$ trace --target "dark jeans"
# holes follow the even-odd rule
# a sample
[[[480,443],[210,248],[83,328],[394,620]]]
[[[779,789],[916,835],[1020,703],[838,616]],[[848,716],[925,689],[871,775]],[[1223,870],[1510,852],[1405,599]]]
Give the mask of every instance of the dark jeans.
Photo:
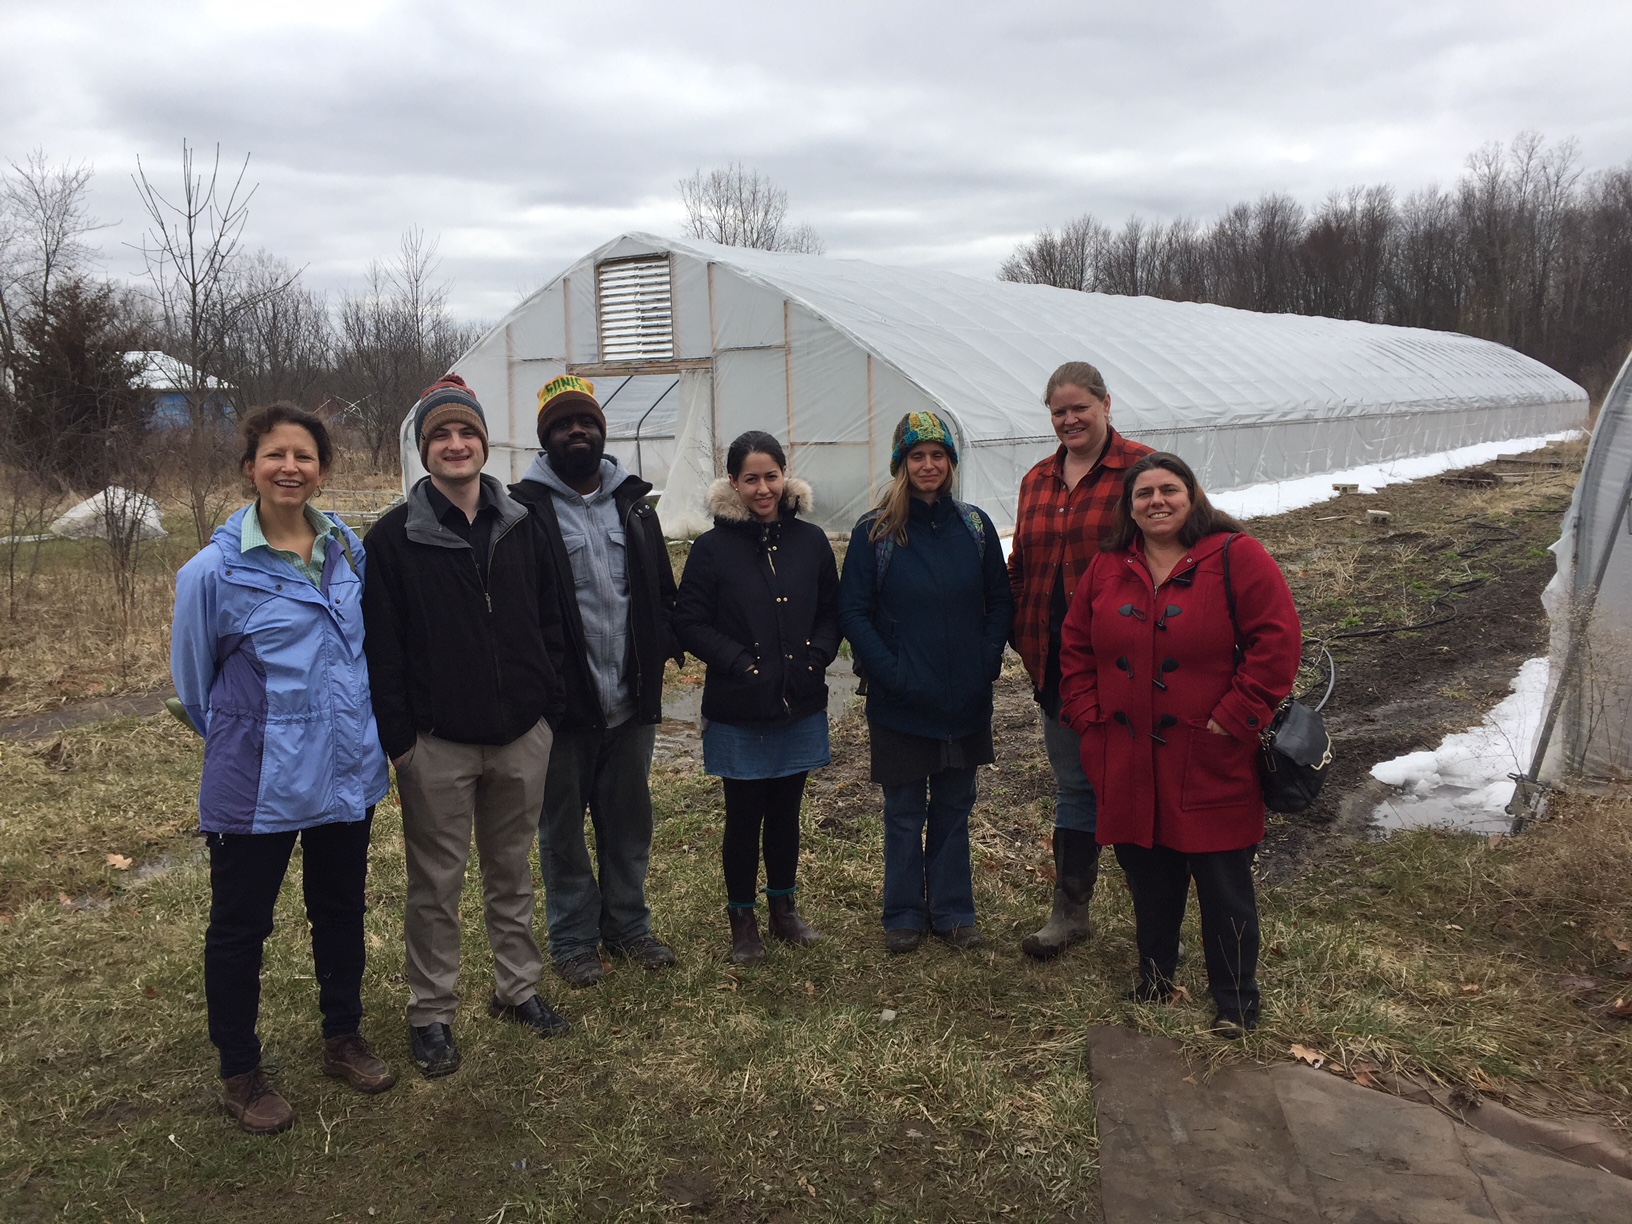
[[[968,820],[977,795],[977,767],[944,770],[913,782],[883,788],[885,872],[882,921],[885,930],[931,928],[941,931],[975,924]]]
[[[1181,928],[1192,878],[1195,882],[1201,917],[1202,939],[1210,990],[1220,1015],[1230,1019],[1257,1021],[1261,998],[1255,981],[1261,936],[1251,868],[1257,846],[1228,851],[1188,854],[1160,846],[1148,849],[1129,844],[1116,844],[1115,852],[1129,885],[1135,912],[1141,986],[1165,992],[1174,982]]]
[[[259,834],[209,834],[211,909],[205,940],[205,981],[210,1039],[220,1052],[220,1074],[224,1079],[258,1068],[261,1062],[261,1044],[256,1032],[264,942],[274,927],[274,907],[298,835],[303,851],[302,881],[325,1038],[357,1032],[362,1016],[361,985],[366,959],[364,947],[365,880],[373,807],[361,821],[325,824],[297,831]]]
[[[722,844],[722,861],[729,905],[751,909],[755,901],[762,835],[767,892],[784,896],[795,888],[800,839],[799,816],[808,772],[801,772],[774,779],[722,779],[726,813]]]
[[[653,832],[653,813],[648,782],[657,728],[632,718],[610,730],[562,731],[554,739],[545,786],[540,829],[541,865],[545,887],[550,956],[558,964],[605,943],[610,946],[628,943],[652,931],[645,890]],[[586,807],[595,833],[596,861],[592,864],[585,837]]]

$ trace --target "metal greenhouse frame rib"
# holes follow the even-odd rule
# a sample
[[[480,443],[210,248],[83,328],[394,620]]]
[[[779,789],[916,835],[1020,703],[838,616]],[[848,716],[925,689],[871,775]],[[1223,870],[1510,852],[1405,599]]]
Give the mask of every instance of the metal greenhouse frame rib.
[[[1509,348],[1460,335],[1302,316],[1272,316],[1209,305],[1091,294],[820,256],[778,254],[629,233],[588,254],[515,309],[455,364],[487,409],[494,444],[488,468],[506,480],[519,477],[536,451],[536,390],[564,371],[591,378],[608,404],[610,448],[664,491],[658,510],[671,536],[703,530],[702,495],[731,439],[746,428],[764,428],[785,441],[792,466],[817,489],[817,522],[844,530],[870,505],[887,472],[891,429],[905,411],[933,409],[949,418],[962,450],[962,494],[1008,529],[1022,473],[1056,445],[1040,395],[1051,371],[1067,360],[1090,360],[1102,370],[1112,395],[1114,423],[1123,433],[1190,459],[1209,489],[1226,489],[1554,431],[1580,424],[1588,403],[1581,387]],[[405,431],[405,479],[422,472]]]

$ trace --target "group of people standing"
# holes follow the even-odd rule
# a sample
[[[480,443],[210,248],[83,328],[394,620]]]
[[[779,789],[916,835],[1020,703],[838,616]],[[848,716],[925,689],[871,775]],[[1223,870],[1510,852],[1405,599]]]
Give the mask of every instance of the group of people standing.
[[[1044,960],[1087,938],[1101,845],[1113,845],[1134,900],[1141,1002],[1173,998],[1180,923],[1194,878],[1218,1032],[1237,1036],[1257,1024],[1257,918],[1250,864],[1265,823],[1255,764],[1260,733],[1292,686],[1302,647],[1297,613],[1274,559],[1209,502],[1185,462],[1123,438],[1110,425],[1110,396],[1095,367],[1076,361],[1058,369],[1043,395],[1061,446],[1025,476],[1008,560],[991,517],[957,498],[958,439],[937,413],[911,412],[894,429],[889,485],[851,533],[841,572],[826,534],[809,520],[813,495],[772,435],[753,430],[734,440],[706,502],[715,527],[694,541],[678,588],[645,484],[604,453],[606,421],[589,382],[564,375],[539,392],[539,458],[510,489],[486,474],[486,418],[467,386],[450,375],[420,398],[412,422],[427,476],[361,540],[311,503],[333,461],[323,422],[289,405],[259,410],[244,422],[243,470],[257,493],[179,575],[173,665],[179,696],[206,743],[199,812],[210,846],[212,902],[204,955],[209,1016],[228,1112],[255,1134],[286,1129],[296,1115],[262,1070],[256,1026],[262,946],[297,837],[324,1025],[323,1071],[366,1093],[388,1090],[396,1078],[360,1033],[364,890],[371,815],[397,770],[409,880],[405,912],[409,1055],[427,1078],[458,1070],[459,899],[474,834],[496,976],[488,1014],[551,1037],[571,1027],[540,994],[530,847],[538,838],[551,960],[569,986],[593,987],[607,972],[600,951],[657,970],[676,959],[653,931],[644,889],[653,833],[649,776],[666,659],[704,661],[704,768],[723,784],[722,863],[733,961],[752,964],[766,955],[756,909],[762,860],[769,936],[800,947],[822,939],[796,906],[800,809],[809,772],[829,763],[826,671],[847,639],[866,697],[871,779],[883,789],[885,949],[911,954],[929,933],[956,950],[979,944],[968,833],[980,766],[994,762],[993,687],[1012,642],[1034,685],[1056,789],[1054,909],[1022,950]]]

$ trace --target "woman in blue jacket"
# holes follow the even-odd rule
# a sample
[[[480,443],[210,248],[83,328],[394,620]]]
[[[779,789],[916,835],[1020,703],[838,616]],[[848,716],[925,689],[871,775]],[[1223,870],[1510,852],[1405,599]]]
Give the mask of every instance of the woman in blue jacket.
[[[838,652],[837,569],[825,531],[797,517],[813,508],[809,484],[786,475],[786,457],[778,441],[768,433],[750,430],[733,441],[727,455],[727,476],[714,481],[706,500],[716,526],[697,539],[689,553],[673,616],[674,631],[682,646],[708,664],[702,704],[705,770],[722,778],[726,808],[721,850],[735,962],[751,964],[765,957],[755,912],[756,883],[763,844],[770,934],[783,942],[806,947],[822,938],[800,916],[794,898],[799,851],[799,815],[808,772],[830,762],[825,669]]]
[[[1012,620],[1012,599],[997,533],[986,513],[951,496],[958,455],[952,432],[935,413],[917,412],[905,416],[895,429],[888,487],[876,507],[855,525],[844,561],[839,592],[840,624],[866,680],[872,779],[883,787],[885,852],[883,923],[889,953],[916,951],[926,929],[955,949],[971,948],[981,941],[975,924],[968,819],[976,798],[978,766],[993,762],[992,694]]]
[[[255,502],[236,513],[178,573],[171,668],[180,701],[206,741],[199,810],[210,853],[211,911],[205,942],[205,981],[210,1038],[219,1050],[223,1106],[247,1132],[272,1133],[292,1126],[296,1114],[263,1072],[257,1023],[263,944],[273,925],[274,906],[297,836],[303,845],[303,887],[323,1020],[323,1071],[366,1093],[383,1092],[396,1080],[359,1032],[364,951],[364,887],[372,813],[388,787],[387,764],[378,740],[363,649],[361,541],[337,518],[310,507],[332,463],[332,443],[322,420],[291,405],[259,408],[242,422],[242,470],[257,494]]]

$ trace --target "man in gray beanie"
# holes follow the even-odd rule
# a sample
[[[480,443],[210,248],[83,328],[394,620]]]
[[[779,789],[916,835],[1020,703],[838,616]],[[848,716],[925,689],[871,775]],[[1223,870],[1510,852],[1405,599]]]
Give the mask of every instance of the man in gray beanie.
[[[568,1024],[537,993],[543,962],[533,933],[534,893],[530,854],[553,741],[552,723],[563,712],[563,646],[559,599],[547,542],[530,513],[482,470],[488,454],[487,425],[480,404],[461,379],[451,374],[427,389],[413,411],[416,441],[428,475],[413,486],[404,504],[386,513],[367,535],[363,606],[373,701],[382,744],[396,769],[402,807],[408,882],[404,921],[410,1053],[427,1079],[453,1073],[462,1060],[453,1036],[460,957],[460,902],[473,830],[483,879],[486,923],[497,978],[487,1013],[547,1037],[567,1032]]]

